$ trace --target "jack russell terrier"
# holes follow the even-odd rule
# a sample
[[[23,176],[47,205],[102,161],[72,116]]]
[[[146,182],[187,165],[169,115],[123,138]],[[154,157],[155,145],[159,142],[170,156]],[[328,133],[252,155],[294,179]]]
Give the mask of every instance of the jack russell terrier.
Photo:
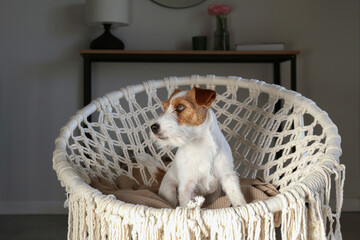
[[[241,192],[238,178],[234,169],[232,153],[229,145],[219,127],[214,113],[211,109],[211,104],[216,100],[216,92],[212,90],[194,87],[188,91],[175,90],[167,101],[163,101],[164,112],[151,127],[150,135],[155,139],[157,144],[161,147],[168,146],[178,148],[173,162],[171,166],[167,171],[151,156],[145,153],[136,155],[137,161],[145,165],[150,172],[157,177],[158,183],[160,184],[159,195],[174,207],[178,205],[185,207],[196,196],[205,196],[206,202],[210,203],[218,198],[221,193],[221,187],[227,195],[233,206],[240,206],[246,204],[243,194]]]

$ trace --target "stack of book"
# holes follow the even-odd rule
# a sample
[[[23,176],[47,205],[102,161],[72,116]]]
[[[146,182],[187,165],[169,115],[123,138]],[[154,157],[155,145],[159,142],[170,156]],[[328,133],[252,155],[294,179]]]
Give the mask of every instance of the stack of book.
[[[283,51],[285,47],[284,48],[284,43],[264,43],[260,44],[235,44],[235,49],[238,51]]]

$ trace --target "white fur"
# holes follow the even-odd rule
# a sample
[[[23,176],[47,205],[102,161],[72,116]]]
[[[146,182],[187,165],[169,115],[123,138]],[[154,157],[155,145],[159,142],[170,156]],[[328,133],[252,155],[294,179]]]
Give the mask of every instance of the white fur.
[[[246,204],[245,200],[240,190],[238,178],[234,170],[232,153],[230,147],[222,133],[217,123],[216,116],[212,110],[208,109],[207,116],[205,122],[198,126],[185,126],[178,124],[175,113],[170,104],[167,110],[157,121],[160,126],[160,132],[156,135],[151,132],[151,136],[155,138],[157,143],[161,146],[167,146],[178,147],[173,163],[165,175],[161,183],[159,191],[159,195],[169,202],[175,208],[178,204],[182,207],[186,207],[187,203],[194,197],[199,195],[203,196],[207,196],[213,199],[218,198],[220,191],[218,191],[220,183],[222,188],[229,198],[233,206],[238,206]],[[149,162],[149,157],[142,157]]]

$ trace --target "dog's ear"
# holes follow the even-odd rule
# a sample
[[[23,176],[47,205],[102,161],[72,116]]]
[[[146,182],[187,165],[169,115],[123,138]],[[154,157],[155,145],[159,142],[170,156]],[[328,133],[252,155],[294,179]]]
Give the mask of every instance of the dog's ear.
[[[214,90],[198,88],[194,86],[190,91],[193,93],[197,104],[204,107],[209,108],[211,107],[212,102],[214,102],[216,98],[216,93]]]

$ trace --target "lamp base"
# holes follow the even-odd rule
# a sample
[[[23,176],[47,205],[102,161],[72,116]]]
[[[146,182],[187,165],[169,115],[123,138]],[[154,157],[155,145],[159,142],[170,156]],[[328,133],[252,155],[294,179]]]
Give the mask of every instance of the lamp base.
[[[90,49],[114,49],[123,50],[124,48],[124,43],[119,39],[113,35],[110,31],[111,28],[111,24],[103,24],[105,29],[104,33],[97,38],[92,41],[90,45]]]

